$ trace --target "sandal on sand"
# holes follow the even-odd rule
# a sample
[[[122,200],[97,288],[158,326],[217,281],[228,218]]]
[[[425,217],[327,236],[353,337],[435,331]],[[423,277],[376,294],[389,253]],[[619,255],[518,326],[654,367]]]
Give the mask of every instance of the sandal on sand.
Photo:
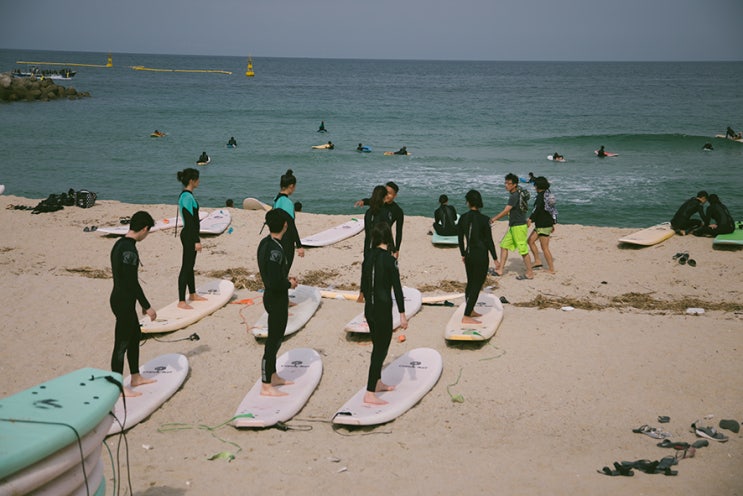
[[[516,278],[516,280],[532,280],[533,278],[532,276],[531,278],[524,275],[518,275]]]
[[[738,421],[734,420],[722,419],[719,423],[719,427],[725,429],[729,430],[737,434],[740,430],[740,425]]]
[[[688,263],[688,265],[692,267],[696,267],[696,261],[693,259],[689,259],[687,263]]]
[[[657,420],[658,420],[659,423],[666,423],[670,422],[670,417],[668,416],[659,416]]]
[[[532,266],[532,269],[539,269],[543,268],[543,265],[541,264],[537,264]]]
[[[663,439],[671,437],[672,434],[663,431],[654,427],[652,427],[647,425],[643,425],[638,428],[633,430],[633,432],[645,434],[653,438],[658,439]]]
[[[698,421],[690,425],[697,436],[716,441],[721,442],[726,442],[729,438],[725,435],[717,431],[714,427],[708,426],[702,426],[697,425]]]
[[[657,444],[658,447],[665,448],[672,448],[676,450],[685,450],[691,447],[690,443],[684,442],[672,441],[666,437],[662,442]]]
[[[686,264],[687,260],[689,259],[689,255],[685,253],[680,257],[678,259],[678,263],[682,265]]]
[[[686,254],[688,255],[687,253],[683,252],[677,252],[672,258],[673,260],[677,260],[678,259],[682,256]]]

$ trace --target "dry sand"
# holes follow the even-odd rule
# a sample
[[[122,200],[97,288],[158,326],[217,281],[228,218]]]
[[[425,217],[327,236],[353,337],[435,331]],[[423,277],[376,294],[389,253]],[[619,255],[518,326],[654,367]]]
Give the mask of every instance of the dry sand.
[[[136,495],[231,494],[566,494],[743,495],[743,435],[724,431],[732,439],[698,450],[694,458],[679,461],[676,478],[637,472],[634,477],[608,477],[595,471],[618,460],[660,459],[674,452],[631,430],[646,423],[674,433],[673,440],[695,442],[690,423],[710,414],[713,426],[724,418],[743,420],[743,296],[740,282],[743,250],[713,250],[711,239],[676,236],[656,246],[638,249],[619,246],[615,240],[633,230],[559,224],[551,244],[558,274],[538,272],[532,282],[514,279],[524,268],[519,256],[510,255],[506,275],[487,282],[510,301],[496,336],[482,345],[449,345],[443,339],[443,328],[454,307],[426,306],[410,322],[405,343],[392,342],[389,359],[417,346],[435,347],[444,357],[444,371],[436,387],[416,406],[391,423],[371,428],[333,428],[328,419],[364,383],[371,346],[369,340],[349,337],[342,326],[362,309],[356,302],[325,299],[307,327],[286,339],[281,350],[309,346],[322,353],[324,368],[323,380],[303,410],[288,424],[291,429],[237,430],[228,425],[212,431],[200,429],[159,432],[168,423],[215,426],[231,418],[245,393],[259,376],[262,345],[246,329],[261,314],[263,306],[230,304],[193,326],[142,344],[142,362],[166,352],[186,353],[192,369],[181,390],[155,413],[127,433],[132,489]],[[101,200],[91,209],[68,207],[61,211],[37,215],[5,208],[10,204],[35,205],[34,199],[0,196],[0,250],[3,346],[0,350],[0,395],[6,396],[84,366],[108,369],[115,322],[107,301],[111,288],[109,255],[114,238],[82,231],[85,226],[117,224],[119,218],[145,208],[157,219],[173,216],[173,205],[136,206]],[[457,249],[432,247],[429,234],[431,218],[408,217],[399,265],[404,283],[428,294],[461,291],[466,276]],[[263,213],[233,209],[233,233],[203,239],[204,250],[197,258],[197,280],[225,272],[236,277],[236,300],[260,297],[248,276],[257,272],[255,257]],[[361,235],[329,247],[308,249],[305,258],[296,258],[293,271],[301,280],[323,287],[353,289],[360,275]],[[139,274],[147,296],[157,309],[175,300],[181,242],[167,231],[153,233],[138,246],[143,263]],[[344,222],[350,217],[299,213],[298,228],[306,236]],[[679,265],[671,256],[687,250],[698,266]],[[704,316],[686,315],[686,307],[705,307]],[[234,454],[234,460],[208,458],[222,451]],[[106,465],[109,493],[114,484],[112,466]],[[494,226],[494,238],[500,239],[507,224]],[[200,341],[164,342],[199,334]],[[671,423],[658,424],[658,415],[670,415]],[[464,402],[452,402],[452,395],[462,395]],[[115,451],[118,437],[107,440]]]

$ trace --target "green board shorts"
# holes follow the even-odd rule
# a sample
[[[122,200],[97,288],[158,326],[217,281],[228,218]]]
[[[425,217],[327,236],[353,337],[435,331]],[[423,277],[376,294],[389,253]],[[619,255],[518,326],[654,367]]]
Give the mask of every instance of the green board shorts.
[[[508,230],[502,239],[500,244],[501,248],[511,251],[517,250],[521,256],[528,255],[529,250],[527,242],[528,228],[526,224],[521,224],[523,225],[510,226]]]
[[[540,236],[549,237],[553,231],[553,227],[551,226],[549,227],[535,228],[535,231],[539,237]]]

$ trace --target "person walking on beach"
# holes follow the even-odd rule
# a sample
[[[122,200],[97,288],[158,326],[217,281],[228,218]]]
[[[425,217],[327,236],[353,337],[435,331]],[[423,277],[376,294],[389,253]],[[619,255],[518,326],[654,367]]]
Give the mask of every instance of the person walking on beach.
[[[384,405],[388,402],[376,396],[378,392],[394,390],[394,386],[385,384],[380,380],[383,363],[387,355],[393,332],[392,299],[391,295],[393,290],[400,317],[400,329],[407,329],[408,324],[405,314],[404,298],[397,261],[388,250],[392,245],[392,236],[390,226],[385,222],[376,222],[372,228],[371,233],[372,249],[365,255],[362,265],[361,287],[358,302],[365,302],[364,313],[369,329],[373,345],[367,379],[367,385],[363,400],[367,404]]]
[[[685,201],[676,212],[671,220],[671,226],[677,235],[686,235],[692,233],[703,225],[706,218],[703,205],[707,202],[708,195],[706,191],[700,190],[695,196]],[[696,214],[700,218],[691,218]]]
[[[184,188],[179,197],[178,204],[178,214],[183,220],[183,227],[180,233],[180,238],[182,246],[182,263],[178,278],[178,289],[179,297],[178,308],[189,310],[193,308],[186,300],[186,290],[188,290],[190,301],[203,301],[207,299],[196,293],[194,269],[197,253],[203,249],[200,240],[200,227],[199,206],[192,192],[199,186],[199,170],[192,168],[187,168],[177,173],[177,179],[183,184]],[[178,223],[176,219],[176,231]]]
[[[533,212],[527,220],[527,227],[534,223],[534,229],[529,236],[528,243],[531,253],[534,257],[533,268],[541,268],[542,266],[540,259],[539,250],[536,243],[538,239],[548,266],[547,272],[551,274],[555,274],[553,258],[549,247],[550,237],[554,231],[557,220],[556,198],[550,191],[550,184],[545,177],[540,176],[535,179],[535,188],[537,192],[537,196],[535,200]]]
[[[404,213],[401,207],[395,202],[399,189],[396,183],[390,181],[385,184],[387,193],[384,202],[387,211],[385,214],[385,220],[390,226],[391,229],[394,224],[396,232],[392,246],[391,251],[394,257],[398,259],[402,239],[404,219]],[[370,198],[365,198],[356,202],[354,206],[370,205]]]
[[[734,220],[726,206],[720,200],[717,194],[710,194],[708,199],[709,205],[706,212],[705,222],[705,226],[693,232],[695,236],[703,236],[714,237],[720,234],[727,234],[732,233],[735,229],[735,224]]]
[[[292,169],[288,169],[285,174],[281,176],[280,183],[280,191],[274,199],[273,208],[278,209],[285,213],[288,226],[287,232],[282,238],[282,243],[289,270],[293,264],[296,246],[296,254],[300,257],[304,257],[305,252],[297,229],[295,220],[296,214],[295,204],[288,198],[296,191],[296,178],[293,174]]]
[[[258,246],[257,255],[259,270],[264,286],[263,304],[268,316],[268,334],[265,344],[261,365],[261,395],[270,396],[286,396],[285,392],[278,390],[277,386],[288,385],[294,383],[280,377],[276,371],[276,362],[278,351],[283,340],[288,320],[289,297],[287,290],[297,288],[297,279],[288,276],[289,266],[282,241],[283,236],[287,233],[288,223],[286,216],[279,208],[266,212],[265,220],[269,230],[269,235],[262,239]]]
[[[457,234],[457,215],[455,207],[448,204],[449,199],[445,193],[439,196],[439,206],[434,213],[434,222],[433,227],[436,233],[442,236],[452,236]]]
[[[481,324],[476,318],[482,316],[474,310],[480,292],[487,276],[488,268],[488,253],[490,253],[494,261],[497,262],[497,255],[488,217],[479,211],[483,206],[481,194],[476,190],[470,190],[465,197],[469,211],[462,215],[458,223],[458,240],[460,252],[466,270],[467,282],[465,293],[466,304],[462,324]]]
[[[509,200],[503,210],[491,219],[491,224],[505,216],[509,216],[509,226],[508,230],[500,242],[501,252],[500,262],[496,262],[496,274],[500,276],[504,273],[509,250],[517,250],[523,259],[526,270],[524,276],[518,275],[517,280],[532,279],[534,275],[532,270],[527,239],[528,230],[526,216],[528,205],[529,194],[518,185],[519,179],[515,174],[510,173],[505,176],[505,187],[509,194]]]
[[[111,309],[116,318],[114,346],[111,357],[111,370],[123,375],[125,354],[131,374],[130,387],[124,388],[123,394],[127,397],[138,397],[143,393],[130,389],[143,385],[155,382],[155,380],[142,377],[139,371],[139,352],[141,336],[141,329],[136,309],[137,301],[141,305],[143,313],[153,321],[157,318],[156,312],[150,305],[138,280],[138,270],[140,261],[136,243],[145,239],[154,224],[152,216],[144,211],[138,211],[131,218],[127,234],[115,242],[110,254],[113,283],[113,288],[109,301]]]

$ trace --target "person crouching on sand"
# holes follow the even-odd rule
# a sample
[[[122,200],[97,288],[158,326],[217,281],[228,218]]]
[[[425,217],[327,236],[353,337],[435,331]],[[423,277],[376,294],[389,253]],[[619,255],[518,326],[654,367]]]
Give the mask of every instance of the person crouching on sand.
[[[481,195],[477,190],[470,190],[465,197],[469,211],[461,216],[457,225],[459,248],[465,268],[467,277],[467,284],[465,290],[465,298],[466,302],[464,314],[462,320],[462,324],[481,324],[476,318],[481,316],[474,308],[488,273],[488,253],[490,253],[494,261],[497,262],[497,254],[492,236],[489,218],[479,211],[483,206]]]
[[[262,382],[261,395],[268,396],[284,396],[289,393],[278,390],[277,386],[294,384],[293,382],[281,378],[276,371],[276,362],[278,351],[283,340],[288,320],[289,297],[288,290],[296,288],[297,280],[293,277],[288,277],[289,266],[282,244],[282,237],[287,233],[288,223],[282,209],[274,209],[266,213],[265,220],[270,232],[260,243],[257,252],[257,259],[260,273],[264,286],[263,304],[268,316],[268,334],[265,344],[261,367],[262,373]]]
[[[382,366],[387,355],[393,332],[393,324],[391,291],[394,290],[395,299],[400,316],[400,329],[407,329],[408,324],[405,314],[404,297],[400,280],[397,260],[390,251],[393,245],[391,229],[386,222],[374,223],[371,233],[371,249],[365,255],[362,265],[361,287],[358,301],[365,303],[364,314],[368,324],[373,346],[367,380],[367,387],[363,401],[368,404],[383,405],[389,403],[376,395],[377,392],[394,390],[394,386],[384,384],[381,379]]]
[[[143,394],[130,389],[157,381],[142,377],[139,372],[139,352],[141,336],[141,330],[135,304],[139,302],[144,313],[153,321],[158,317],[148,301],[138,281],[139,255],[135,243],[141,241],[147,236],[154,223],[152,216],[144,211],[138,211],[131,218],[128,233],[114,244],[110,256],[112,270],[113,286],[109,302],[116,319],[115,330],[115,340],[111,360],[111,370],[123,375],[125,354],[127,359],[131,375],[131,388],[124,388],[123,395],[129,397],[135,397]]]

